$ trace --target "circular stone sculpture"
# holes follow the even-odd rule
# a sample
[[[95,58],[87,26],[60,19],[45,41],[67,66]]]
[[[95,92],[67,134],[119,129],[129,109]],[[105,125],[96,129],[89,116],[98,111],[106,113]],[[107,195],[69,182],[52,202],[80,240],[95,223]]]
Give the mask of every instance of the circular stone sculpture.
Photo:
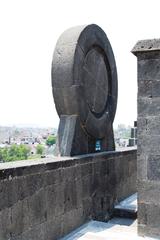
[[[72,28],[64,32],[60,37],[57,43],[54,53],[52,65],[52,82],[53,94],[56,108],[60,118],[60,123],[58,132],[57,151],[57,155],[74,155],[95,152],[96,150],[96,142],[99,141],[100,143],[99,151],[114,150],[114,146],[113,129],[112,125],[116,111],[117,101],[117,74],[115,61],[112,49],[108,39],[105,33],[99,26],[93,24],[86,26],[80,26]]]

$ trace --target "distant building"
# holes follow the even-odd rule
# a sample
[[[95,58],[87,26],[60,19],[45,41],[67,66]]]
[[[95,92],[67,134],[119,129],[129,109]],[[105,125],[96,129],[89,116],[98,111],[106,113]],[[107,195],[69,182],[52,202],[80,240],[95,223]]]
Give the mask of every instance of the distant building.
[[[136,146],[137,144],[137,121],[134,121],[134,127],[131,128],[131,138],[129,138],[129,142],[128,146],[130,147],[131,146]]]
[[[25,137],[21,138],[20,142],[22,143],[20,144],[34,144],[36,142],[34,137]]]

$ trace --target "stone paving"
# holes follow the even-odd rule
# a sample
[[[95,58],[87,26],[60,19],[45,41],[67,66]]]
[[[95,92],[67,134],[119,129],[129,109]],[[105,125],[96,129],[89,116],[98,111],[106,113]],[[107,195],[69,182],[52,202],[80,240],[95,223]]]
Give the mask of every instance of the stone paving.
[[[60,240],[150,240],[154,238],[141,237],[137,235],[137,220],[132,219],[128,218],[118,218],[114,217],[108,222],[91,221],[83,225],[65,237]],[[119,203],[115,206],[116,209],[120,209],[123,211],[132,211],[136,212],[137,210],[137,192]]]
[[[140,238],[137,234],[137,222],[136,220],[121,218],[113,218],[113,219],[106,223],[97,221],[91,221],[81,226],[81,227],[74,231],[70,234],[60,240],[153,240],[153,238],[141,237]]]

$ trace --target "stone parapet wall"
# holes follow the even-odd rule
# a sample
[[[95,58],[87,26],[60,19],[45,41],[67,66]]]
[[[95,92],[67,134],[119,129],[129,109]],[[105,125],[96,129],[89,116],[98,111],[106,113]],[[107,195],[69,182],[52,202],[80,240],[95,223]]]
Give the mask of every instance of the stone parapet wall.
[[[133,53],[137,56],[138,64],[138,146],[137,150],[138,188],[138,231],[140,235],[145,235],[153,237],[160,237],[160,39],[155,39],[151,40],[146,40],[140,41],[134,46]]]
[[[71,231],[90,219],[103,220],[108,220],[112,213],[114,203],[128,196],[136,191],[136,150],[131,150],[120,152],[106,152],[79,156],[72,158],[55,158],[44,160],[22,161],[11,163],[2,163],[0,166],[0,240],[51,240],[58,239]]]

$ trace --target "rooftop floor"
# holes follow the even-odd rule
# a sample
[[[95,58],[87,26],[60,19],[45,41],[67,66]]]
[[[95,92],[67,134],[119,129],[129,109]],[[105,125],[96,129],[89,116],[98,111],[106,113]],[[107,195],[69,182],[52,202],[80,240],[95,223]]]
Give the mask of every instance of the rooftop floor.
[[[135,220],[123,218],[113,218],[113,219],[106,223],[97,221],[91,221],[83,225],[82,226],[60,240],[150,240],[154,238],[140,237],[137,234],[137,221]]]
[[[141,237],[137,235],[137,220],[129,218],[115,217],[109,221],[107,222],[91,221],[83,225],[82,226],[60,240],[150,240],[154,238]],[[137,194],[133,194],[133,195],[127,198],[115,206],[115,210],[122,216],[131,216],[137,212]]]

